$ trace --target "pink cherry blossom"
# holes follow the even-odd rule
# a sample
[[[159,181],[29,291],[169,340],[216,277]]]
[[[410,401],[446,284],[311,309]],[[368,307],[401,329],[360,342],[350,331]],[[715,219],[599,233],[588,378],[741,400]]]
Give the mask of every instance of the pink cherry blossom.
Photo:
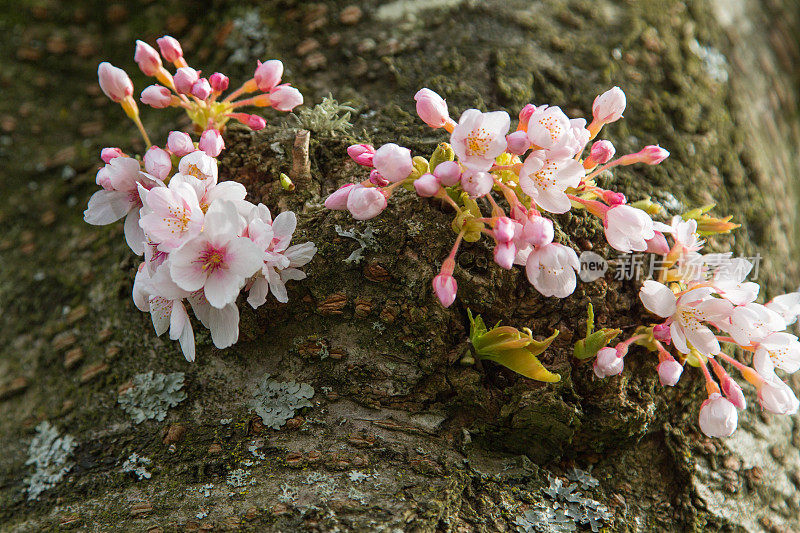
[[[199,78],[199,73],[194,69],[190,67],[182,67],[177,69],[173,79],[176,91],[182,94],[190,94],[194,84]]]
[[[709,437],[723,438],[732,435],[736,429],[738,422],[738,416],[736,407],[728,400],[718,393],[712,393],[703,403],[700,410],[699,419],[700,430]]]
[[[449,307],[454,302],[457,291],[457,283],[455,279],[451,274],[442,273],[436,276],[435,276],[432,283],[434,292],[441,303],[445,308]]]
[[[208,302],[201,289],[192,293],[188,299],[195,314],[200,321],[211,333],[212,341],[217,348],[222,349],[229,347],[237,342],[239,334],[239,311],[236,303],[230,303],[221,308],[214,307]]]
[[[649,215],[640,209],[625,205],[617,205],[607,210],[604,219],[604,226],[606,239],[613,248],[626,253],[637,251],[641,252],[647,250],[648,246],[647,241],[655,237],[655,232],[653,222]]]
[[[157,269],[154,275],[146,284],[145,291],[149,293],[148,298],[148,305],[153,325],[157,335],[161,337],[169,328],[169,336],[171,340],[178,340],[187,361],[191,362],[195,361],[195,341],[190,319],[183,302],[190,294],[176,285],[169,276],[169,265],[165,263]]]
[[[447,104],[443,98],[433,91],[424,87],[415,94],[414,99],[416,102],[416,108],[418,116],[428,125],[433,128],[442,128],[450,119]]]
[[[159,47],[160,52],[164,59],[170,62],[175,63],[182,59],[183,53],[180,43],[177,40],[170,36],[164,36],[156,40]]]
[[[348,154],[357,164],[368,167],[373,167],[373,158],[375,153],[375,149],[372,145],[364,144],[355,144],[348,147],[347,152]]]
[[[385,178],[391,182],[398,182],[408,177],[413,170],[413,163],[410,150],[407,148],[401,147],[394,143],[389,143],[382,146],[376,150],[373,156],[373,164],[376,170]]]
[[[112,101],[119,102],[132,95],[133,91],[133,84],[125,71],[114,66],[107,62],[101,62],[98,68],[98,73],[99,83],[102,90]]]
[[[124,151],[123,153],[121,149],[114,147],[108,147],[102,149],[101,154],[101,158],[104,163],[108,163],[116,157],[125,157]]]
[[[280,111],[290,111],[303,103],[303,96],[297,89],[287,84],[283,84],[273,88],[269,94],[270,101],[270,105],[274,108]]]
[[[179,173],[192,176],[205,182],[207,186],[216,185],[218,178],[218,171],[217,160],[210,156],[201,150],[196,150],[181,158],[179,162]]]
[[[168,136],[167,144],[167,148],[170,152],[179,157],[185,156],[195,151],[195,146],[190,136],[184,132],[176,131],[171,131]]]
[[[502,243],[498,242],[495,246],[493,254],[496,263],[503,268],[508,270],[512,268],[517,254],[517,248],[513,242],[508,242]]]
[[[145,234],[154,241],[159,243],[158,250],[165,252],[172,252],[199,235],[202,230],[204,221],[204,215],[199,203],[196,192],[186,184],[173,179],[168,187],[157,187],[148,192],[145,198],[144,212],[139,223]]]
[[[793,414],[797,412],[800,405],[796,396],[790,387],[776,376],[764,376],[764,381],[758,386],[758,396],[759,402],[763,409],[776,414],[787,415]]]
[[[663,386],[673,386],[678,382],[683,371],[683,366],[674,359],[670,359],[660,362],[657,366],[657,371],[660,383]]]
[[[152,176],[161,180],[166,180],[169,176],[172,166],[171,159],[169,153],[162,149],[156,146],[151,146],[145,154],[143,160],[145,171]]]
[[[445,161],[438,164],[434,170],[434,174],[440,181],[443,186],[450,187],[459,183],[461,178],[461,169],[458,163],[453,161]]]
[[[604,164],[611,160],[615,153],[615,147],[609,140],[600,140],[593,143],[591,148],[589,158],[591,158],[591,165],[594,166]]]
[[[461,116],[451,135],[451,145],[461,164],[474,171],[488,171],[493,165],[497,157],[505,151],[507,144],[505,137],[510,126],[510,119],[507,113],[502,111],[483,113],[476,109],[468,109]]]
[[[490,193],[494,184],[494,178],[490,173],[482,171],[468,170],[461,175],[461,187],[471,198],[480,198]]]
[[[225,75],[221,73],[217,72],[209,76],[209,82],[212,89],[215,93],[221,93],[228,89],[229,83],[229,78]]]
[[[170,271],[172,278],[179,287],[190,292],[203,289],[203,293],[211,306],[220,309],[233,302],[247,279],[263,266],[263,253],[256,244],[248,238],[239,236],[244,224],[233,202],[223,200],[214,203],[206,215],[203,233],[170,254]]]
[[[269,92],[276,87],[280,83],[284,68],[282,62],[279,60],[269,60],[262,63],[259,60],[254,76],[258,89],[264,92]]]
[[[546,158],[546,154],[542,151],[535,151],[528,155],[519,174],[519,184],[523,191],[541,208],[552,213],[565,213],[571,209],[571,203],[565,191],[571,187],[577,187],[585,174],[585,170],[581,164],[573,159],[552,160]]]
[[[158,84],[154,84],[144,89],[140,98],[143,103],[157,109],[169,107],[172,101],[172,92],[167,88]]]
[[[800,313],[800,292],[795,292],[777,296],[764,306],[780,315],[784,320],[787,327],[795,323]]]
[[[774,369],[779,369],[788,373],[793,373],[800,369],[800,344],[797,337],[791,334],[783,332],[775,332],[770,334],[762,341],[757,345],[753,358],[754,367],[761,375],[770,375],[774,373]]]
[[[325,201],[325,208],[333,210],[347,210],[347,202],[351,191],[356,185],[351,183],[352,184],[347,184],[341,187],[331,194],[328,197]]]
[[[507,151],[512,154],[521,155],[525,153],[531,146],[531,144],[527,132],[520,130],[507,135],[506,137],[507,145]]]
[[[526,272],[528,280],[542,295],[563,298],[572,294],[576,286],[576,272],[580,270],[580,263],[577,255],[573,249],[556,243],[551,243],[534,249],[528,256],[526,262]]]
[[[201,78],[193,83],[191,90],[191,94],[201,100],[205,100],[212,94],[212,90],[211,86],[209,82],[206,78]]]
[[[433,174],[427,173],[416,179],[413,183],[416,193],[422,197],[432,197],[438,192],[441,187],[438,179]]]
[[[559,107],[543,105],[536,108],[529,118],[527,129],[528,136],[532,144],[541,149],[549,150],[562,148],[567,142],[567,137],[572,129],[569,118],[563,112]]]
[[[503,217],[498,217],[494,225],[493,234],[495,238],[498,242],[505,243],[511,242],[513,240],[515,233],[515,227],[516,223],[508,217],[502,216]]]
[[[621,118],[626,106],[626,98],[624,93],[620,88],[615,86],[611,89],[596,97],[593,103],[592,110],[593,116],[595,120],[601,123],[613,123]]]
[[[785,321],[775,312],[760,304],[754,303],[749,303],[737,306],[730,312],[728,324],[720,325],[739,345],[743,346],[763,342],[770,334],[785,329]]]
[[[225,147],[225,143],[218,129],[207,129],[202,134],[197,147],[211,157],[217,157]]]
[[[624,367],[624,358],[620,357],[616,349],[608,347],[604,347],[599,350],[593,364],[593,369],[596,376],[600,378],[605,378],[620,374]]]

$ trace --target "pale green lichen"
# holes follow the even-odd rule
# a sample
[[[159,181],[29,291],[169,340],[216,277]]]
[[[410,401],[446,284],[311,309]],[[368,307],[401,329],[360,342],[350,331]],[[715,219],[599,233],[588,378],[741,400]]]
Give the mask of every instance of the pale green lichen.
[[[353,126],[350,122],[351,114],[355,109],[345,103],[340,103],[329,95],[323,98],[322,102],[311,108],[304,107],[299,109],[299,112],[290,114],[290,121],[291,125],[300,129],[305,129],[317,134],[325,134],[334,136],[338,133],[348,133]]]
[[[151,459],[139,455],[134,451],[124,462],[122,466],[122,472],[127,473],[132,473],[137,476],[139,480],[146,479],[151,479],[152,473],[145,468],[151,463]]]
[[[138,424],[146,420],[153,419],[163,422],[169,408],[175,407],[187,397],[186,393],[181,390],[184,384],[184,373],[179,372],[167,374],[155,374],[151,371],[143,374],[138,374],[133,377],[133,387],[119,395],[118,402],[123,410]]]
[[[369,249],[377,249],[378,245],[376,237],[377,231],[370,226],[365,227],[362,232],[354,228],[346,230],[336,224],[335,229],[337,235],[355,240],[361,246],[352,252],[344,261],[346,263],[352,263],[359,264],[364,258],[364,252]]]
[[[37,434],[30,443],[26,465],[35,465],[35,470],[32,476],[25,479],[26,489],[28,500],[36,500],[42,492],[56,485],[71,469],[75,465],[69,460],[76,445],[75,439],[69,435],[59,436],[58,430],[45,420],[36,427]]]
[[[295,416],[295,412],[299,409],[312,406],[310,399],[314,394],[314,388],[305,383],[287,382],[280,382],[273,380],[268,373],[260,383],[250,403],[251,408],[260,416],[265,426],[275,429],[279,429],[290,419]]]

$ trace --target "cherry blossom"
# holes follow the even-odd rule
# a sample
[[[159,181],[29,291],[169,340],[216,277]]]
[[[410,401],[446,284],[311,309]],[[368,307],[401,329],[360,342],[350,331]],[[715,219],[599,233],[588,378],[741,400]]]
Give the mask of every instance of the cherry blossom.
[[[510,119],[507,113],[502,111],[483,113],[475,109],[468,109],[461,116],[451,135],[451,144],[454,151],[464,166],[474,171],[488,171],[494,163],[496,157],[503,153],[507,145],[505,137],[510,126]]]

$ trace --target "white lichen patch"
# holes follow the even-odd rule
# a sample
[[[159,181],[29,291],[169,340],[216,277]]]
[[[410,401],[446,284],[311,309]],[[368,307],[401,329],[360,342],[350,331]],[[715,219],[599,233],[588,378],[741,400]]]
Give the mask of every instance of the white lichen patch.
[[[54,486],[61,481],[74,465],[70,460],[71,455],[77,444],[74,438],[69,435],[60,436],[56,428],[45,420],[36,427],[36,434],[29,446],[28,457],[25,464],[36,466],[33,474],[24,480],[26,487],[27,496],[28,500],[36,500],[42,492]]]
[[[551,532],[569,532],[576,531],[578,525],[587,526],[594,532],[598,532],[604,523],[613,517],[613,513],[604,505],[597,501],[586,497],[577,489],[579,483],[583,489],[596,487],[600,482],[588,473],[575,468],[569,475],[569,479],[576,482],[566,485],[558,478],[551,478],[549,486],[542,490],[543,494],[550,500],[524,512],[522,516],[517,517],[515,523],[518,533],[530,533],[542,531]]]
[[[123,410],[138,424],[146,420],[153,419],[163,422],[169,408],[176,406],[187,397],[185,392],[181,390],[184,384],[184,373],[179,372],[167,374],[155,373],[151,371],[143,374],[138,374],[133,377],[133,387],[119,395],[118,402]]]
[[[125,460],[122,466],[122,471],[125,473],[132,473],[136,475],[139,480],[145,479],[149,479],[152,477],[152,473],[147,470],[146,467],[151,464],[151,459],[141,456],[134,452]]]
[[[312,406],[310,399],[314,394],[314,388],[307,384],[292,382],[279,382],[270,378],[268,373],[260,383],[249,406],[260,416],[265,426],[275,429],[279,429],[290,419],[295,416],[295,412],[299,409]]]
[[[232,64],[243,65],[254,64],[258,59],[262,59],[266,54],[266,44],[269,39],[268,29],[261,19],[259,9],[250,9],[240,16],[233,19],[232,29],[224,45],[231,51],[228,62]]]
[[[248,486],[253,480],[251,471],[239,468],[231,471],[227,477],[226,483],[231,486],[235,488],[242,488]]]
[[[359,264],[363,259],[364,252],[369,249],[377,249],[378,245],[376,237],[377,232],[371,226],[367,226],[361,233],[356,228],[345,230],[337,224],[334,229],[339,236],[346,237],[354,240],[358,243],[360,247],[351,253],[344,261],[346,263],[352,263]]]

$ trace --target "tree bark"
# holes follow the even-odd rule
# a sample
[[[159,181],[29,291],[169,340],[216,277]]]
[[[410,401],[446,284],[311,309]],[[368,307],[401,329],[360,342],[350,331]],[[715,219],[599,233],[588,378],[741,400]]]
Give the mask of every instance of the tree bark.
[[[753,395],[733,438],[705,439],[695,423],[702,396],[702,380],[689,370],[674,390],[659,387],[652,355],[633,348],[621,377],[597,381],[589,364],[572,359],[572,345],[582,336],[588,302],[593,304],[599,325],[631,331],[644,320],[636,281],[603,280],[582,285],[566,300],[544,299],[529,286],[521,270],[501,271],[485,243],[466,244],[458,259],[459,300],[443,310],[429,286],[453,239],[449,213],[438,204],[400,193],[380,217],[364,223],[322,208],[323,195],[364,175],[344,154],[351,142],[398,142],[426,156],[444,139],[414,115],[413,94],[425,85],[446,97],[453,116],[470,107],[516,111],[527,103],[560,105],[570,116],[588,116],[593,96],[617,84],[629,97],[624,120],[603,131],[622,154],[658,142],[673,154],[662,166],[615,171],[614,183],[630,200],[651,196],[676,212],[715,201],[719,212],[744,225],[733,237],[712,240],[710,247],[749,256],[760,253],[759,276],[769,297],[797,286],[798,125],[797,105],[799,12],[792,2],[743,0],[697,2],[404,0],[357,4],[347,1],[287,2],[218,4],[203,12],[190,3],[42,5],[9,12],[3,42],[2,165],[0,224],[0,403],[0,530],[29,531],[74,527],[82,530],[423,531],[514,531],[525,510],[554,506],[543,490],[576,467],[593,473],[600,486],[577,489],[610,509],[613,531],[792,531],[800,529],[800,419],[759,414]],[[302,89],[309,106],[329,94],[356,107],[352,127],[337,133],[317,124],[311,128],[309,180],[294,120],[276,116],[262,133],[229,127],[220,175],[246,184],[252,200],[299,213],[295,242],[314,241],[320,249],[303,281],[290,283],[289,304],[269,303],[255,312],[242,302],[240,343],[221,352],[199,333],[197,363],[185,363],[176,344],[154,335],[148,317],[137,311],[129,298],[137,262],[125,245],[121,225],[100,229],[83,224],[80,214],[93,190],[97,148],[112,145],[142,152],[122,114],[91,89],[97,62],[107,59],[133,73],[133,39],[152,41],[166,31],[180,37],[191,65],[230,72],[232,85],[248,76],[256,58],[280,57],[287,66],[285,79]],[[468,308],[491,322],[531,328],[538,339],[561,332],[542,362],[563,377],[556,385],[533,382],[492,364],[465,364]],[[24,493],[29,443],[42,420],[77,439],[70,472],[58,484],[29,501]],[[134,424],[116,401],[135,374],[184,372],[187,398],[163,419]],[[309,383],[316,391],[310,403],[278,430],[266,428],[249,403],[266,373],[281,382]],[[607,255],[600,226],[589,217],[574,213],[556,217],[561,243]],[[180,126],[171,114],[142,110],[155,139]],[[121,468],[133,452],[150,459],[151,478],[141,480]],[[345,260],[362,245],[342,232],[375,233],[360,262]],[[276,182],[279,172],[294,173],[299,189],[288,194]],[[239,468],[249,476],[242,488],[228,482]],[[243,66],[231,59],[258,53]],[[138,90],[147,83],[133,75]]]

